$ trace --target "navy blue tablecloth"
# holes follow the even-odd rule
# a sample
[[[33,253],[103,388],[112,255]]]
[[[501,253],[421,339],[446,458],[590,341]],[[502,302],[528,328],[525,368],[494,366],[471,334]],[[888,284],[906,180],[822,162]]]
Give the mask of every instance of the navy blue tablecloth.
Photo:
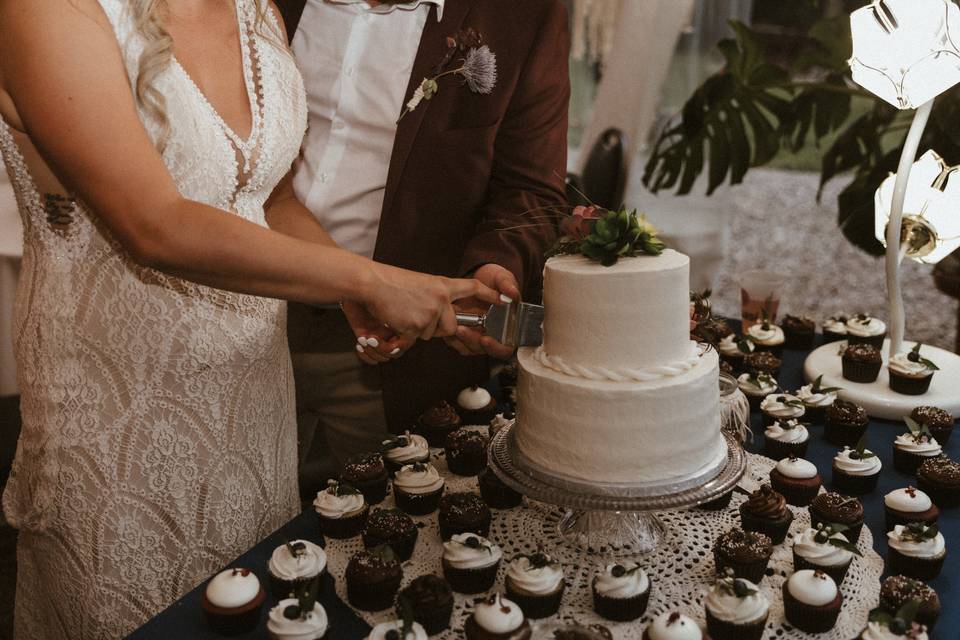
[[[885,559],[887,550],[884,528],[883,496],[888,492],[909,485],[913,479],[896,471],[892,463],[892,444],[897,434],[906,430],[902,423],[872,420],[868,430],[870,448],[882,459],[883,469],[877,490],[863,499],[867,525],[873,534],[876,551]],[[948,553],[942,574],[931,584],[939,593],[943,606],[943,613],[931,640],[957,640],[960,636],[960,509],[948,509],[941,513],[940,528],[947,542]],[[133,640],[192,640],[221,638],[207,627],[200,608],[201,586],[186,595],[130,636]],[[266,585],[266,564],[274,548],[290,539],[307,539],[321,544],[314,515],[306,511],[229,565],[251,568]],[[333,640],[359,640],[366,636],[370,627],[356,616],[351,609],[336,597],[329,575],[321,601],[327,612],[331,623],[328,639]],[[831,483],[831,462],[838,449],[822,439],[823,426],[813,426],[807,458],[817,466],[828,489]],[[802,384],[802,366],[806,352],[786,351],[779,381],[786,390],[794,390]],[[759,415],[753,415],[755,439],[747,448],[755,452],[761,452],[763,441]],[[945,449],[952,459],[960,459],[960,433],[956,433]],[[240,638],[263,638],[267,635],[262,629]],[[264,613],[277,602],[271,596],[267,602]]]

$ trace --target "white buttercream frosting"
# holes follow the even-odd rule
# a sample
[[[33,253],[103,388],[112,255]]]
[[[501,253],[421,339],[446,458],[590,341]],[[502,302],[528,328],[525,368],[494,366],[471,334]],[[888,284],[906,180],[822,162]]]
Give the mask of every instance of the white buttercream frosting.
[[[475,411],[483,409],[490,405],[492,398],[491,393],[482,387],[468,387],[459,392],[457,399],[457,404],[461,407],[468,410]]]
[[[260,591],[260,583],[256,575],[246,569],[227,569],[217,574],[208,584],[205,592],[208,601],[215,606],[223,608],[236,608],[246,605],[255,599]]]
[[[801,418],[805,413],[805,409],[799,399],[795,396],[788,394],[772,394],[765,397],[761,403],[761,410],[773,417],[777,419],[782,419]],[[788,404],[792,402],[798,403],[799,406]]]
[[[916,632],[910,636],[906,636],[897,634],[890,630],[888,626],[880,622],[869,622],[867,626],[859,636],[859,640],[928,640],[928,635],[925,629]]]
[[[320,603],[315,603],[312,610],[295,619],[288,619],[283,614],[285,609],[290,606],[298,606],[298,599],[291,598],[282,600],[270,610],[267,622],[267,629],[272,638],[276,640],[318,640],[325,635],[328,627],[328,616]]]
[[[939,456],[942,452],[942,448],[935,438],[930,437],[918,438],[911,433],[899,434],[894,442],[894,446],[903,451],[920,456],[929,457],[934,457]]]
[[[434,492],[443,487],[444,481],[434,466],[428,463],[423,463],[414,465],[406,465],[399,470],[394,479],[394,487],[408,494],[420,495]]]
[[[738,376],[738,386],[745,394],[754,396],[771,394],[777,391],[778,387],[777,381],[773,378],[769,376],[764,376],[752,377],[747,372]]]
[[[646,592],[650,587],[649,579],[645,571],[636,562],[625,562],[621,564],[608,564],[603,571],[594,578],[593,587],[597,594],[610,598],[631,598]]]
[[[650,624],[647,630],[650,640],[702,640],[704,636],[702,631],[697,623],[687,616],[674,612],[667,612],[656,617]]]
[[[846,324],[847,334],[858,337],[871,337],[881,335],[886,333],[887,327],[884,321],[870,316],[861,317],[857,315],[849,319]]]
[[[780,327],[774,324],[761,322],[750,326],[745,333],[756,343],[765,346],[775,346],[784,343],[784,332]]]
[[[895,525],[894,530],[887,533],[888,541],[888,546],[905,556],[926,559],[938,558],[945,553],[945,540],[943,535],[938,532],[935,537],[919,541],[903,539],[907,528],[903,525]]]
[[[399,635],[403,628],[403,621],[395,620],[377,624],[371,631],[366,640],[385,640],[389,632],[394,631]],[[406,634],[401,640],[427,640],[428,636],[425,630],[420,623],[413,622]]]
[[[363,495],[359,493],[338,496],[334,485],[322,491],[318,492],[313,504],[317,513],[329,519],[338,519],[358,514],[364,508],[365,504]]]
[[[786,443],[801,443],[805,441],[809,438],[809,433],[806,427],[798,421],[794,419],[790,419],[782,422],[778,420],[773,424],[765,429],[764,436],[768,439]]]
[[[817,542],[818,529],[810,528],[794,539],[793,549],[797,555],[818,566],[829,567],[841,566],[850,562],[853,557],[852,551],[832,545],[828,542]],[[845,542],[849,541],[843,533],[833,533],[829,538]]]
[[[818,475],[817,467],[812,463],[802,458],[784,458],[777,463],[776,468],[779,473],[788,478],[795,479],[811,479]]]
[[[705,607],[717,619],[733,624],[741,625],[755,622],[768,615],[770,604],[766,597],[754,583],[741,579],[741,583],[754,592],[741,598],[718,582],[708,592],[705,599]]]
[[[875,455],[863,458],[854,458],[850,456],[856,451],[849,447],[845,447],[843,451],[839,452],[834,458],[833,463],[835,468],[840,470],[849,475],[854,476],[871,476],[880,472],[882,465],[879,457]],[[868,449],[864,449],[864,454],[873,453]]]
[[[502,551],[500,547],[483,537],[470,533],[454,534],[449,541],[443,543],[443,560],[456,569],[475,569],[488,567],[499,562],[502,557]],[[468,540],[474,537],[478,542],[471,544]]]
[[[646,382],[669,377],[677,376],[690,370],[699,362],[701,352],[697,343],[690,340],[687,352],[683,358],[667,363],[646,366],[624,367],[616,368],[599,365],[581,365],[569,363],[559,356],[549,355],[542,346],[536,349],[534,357],[541,365],[569,376],[579,378],[620,382],[632,381],[637,382]]]
[[[847,334],[847,320],[848,316],[845,314],[841,314],[836,316],[832,316],[822,323],[823,329],[825,332],[829,332],[837,334]]]
[[[474,619],[478,626],[487,631],[496,634],[505,634],[515,631],[521,627],[524,621],[524,617],[520,607],[500,594],[495,595],[476,604],[474,611]]]
[[[934,370],[929,368],[927,365],[920,361],[914,362],[909,359],[909,353],[902,352],[893,356],[890,360],[888,366],[890,370],[904,377],[918,378],[922,378],[932,374]]]
[[[833,391],[824,393],[813,391],[813,384],[809,384],[801,387],[795,395],[807,406],[812,407],[826,407],[831,405],[837,398],[837,394]]]
[[[885,495],[884,502],[886,506],[897,511],[908,513],[919,513],[929,510],[932,506],[932,502],[929,496],[921,490],[910,487],[895,490]]]
[[[734,334],[731,334],[721,339],[717,348],[720,354],[729,357],[736,357],[746,355],[744,354],[754,352],[756,348],[752,341],[740,338]],[[742,345],[747,351],[741,350]]]
[[[401,446],[390,447],[385,449],[383,454],[386,459],[399,465],[420,461],[424,461],[430,458],[429,446],[426,439],[422,436],[406,431],[401,437],[405,443]],[[391,440],[387,440],[382,443],[385,445],[391,443]]]
[[[515,588],[524,592],[537,595],[544,595],[552,593],[557,590],[563,580],[564,574],[559,563],[552,562],[542,567],[535,567],[527,556],[522,556],[513,560],[510,564],[506,575]]]
[[[322,572],[326,566],[326,554],[322,548],[311,542],[304,540],[294,540],[288,544],[280,545],[274,550],[268,563],[268,569],[272,575],[283,580],[293,580],[301,578],[307,578],[315,576]],[[291,550],[291,546],[297,547],[302,545],[302,549],[295,552]]]
[[[787,587],[790,594],[800,602],[812,606],[823,606],[833,602],[839,592],[834,580],[827,574],[806,569],[794,573],[788,580]]]

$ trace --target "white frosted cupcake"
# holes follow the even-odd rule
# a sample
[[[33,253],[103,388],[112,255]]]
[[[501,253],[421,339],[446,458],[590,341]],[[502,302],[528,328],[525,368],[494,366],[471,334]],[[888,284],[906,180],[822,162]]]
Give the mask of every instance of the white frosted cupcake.
[[[889,379],[890,388],[894,391],[906,395],[923,395],[928,391],[934,374],[939,368],[934,362],[920,355],[921,344],[917,343],[911,351],[895,354],[888,363]]]
[[[770,482],[773,489],[784,496],[788,504],[801,507],[808,506],[818,494],[822,485],[822,480],[817,468],[812,462],[795,456],[790,456],[779,461],[769,474]]]
[[[775,421],[785,422],[792,419],[797,420],[801,419],[805,414],[805,407],[800,399],[790,394],[772,394],[767,396],[761,401],[760,406],[764,426],[771,426]]]
[[[426,515],[436,510],[445,487],[445,482],[434,466],[428,463],[416,463],[402,467],[397,473],[393,482],[394,497],[398,508],[411,515]]]
[[[472,614],[468,619],[465,626],[466,640],[528,640],[531,636],[531,628],[520,607],[515,603],[499,594],[494,594],[486,599],[477,603]]]
[[[502,551],[500,547],[483,537],[470,533],[454,534],[449,541],[443,543],[443,550],[441,561],[444,575],[453,590],[460,593],[473,594],[486,592],[493,586],[502,557]]]
[[[835,342],[847,339],[847,322],[850,316],[845,313],[840,313],[829,317],[822,324],[822,329],[825,343]]]
[[[699,625],[692,619],[678,612],[674,611],[664,613],[653,619],[644,632],[643,640],[704,640],[705,636]]]
[[[261,608],[266,598],[266,594],[255,574],[245,568],[233,568],[222,571],[211,579],[201,595],[201,607],[209,624],[214,631],[226,635],[236,635],[252,631],[259,623]]]
[[[862,555],[841,531],[835,531],[834,526],[842,528],[838,525],[825,525],[821,523],[815,528],[808,529],[794,539],[793,550],[793,558],[795,570],[811,569],[824,571],[839,585],[843,580],[855,555]]]
[[[403,435],[399,435],[383,441],[383,457],[391,473],[395,473],[404,466],[418,462],[428,462],[430,458],[429,446],[426,439],[422,436],[406,431]]]
[[[913,623],[902,623],[901,627],[894,629],[894,619],[889,620],[873,620],[868,622],[867,626],[858,637],[857,640],[929,640],[927,629],[924,625]]]
[[[834,487],[844,494],[859,496],[872,492],[876,488],[882,466],[880,459],[875,453],[865,447],[863,441],[857,448],[846,447],[834,457],[832,465]]]
[[[405,628],[404,622],[397,620],[377,624],[371,631],[366,640],[427,640],[428,636],[423,626],[416,622],[411,621]]]
[[[769,395],[777,392],[779,387],[776,379],[767,374],[753,375],[745,372],[738,377],[738,386],[747,398],[752,409],[756,410],[760,408],[761,402]]]
[[[327,615],[323,607],[315,601],[304,601],[294,598],[282,599],[269,613],[267,623],[267,629],[269,637],[274,640],[319,640],[325,637],[329,625]],[[309,608],[305,608],[304,604],[310,604]]]
[[[915,522],[920,522],[930,524],[936,523],[940,515],[939,508],[934,504],[928,494],[911,486],[904,488],[898,489],[888,493],[884,496],[884,502],[886,521],[886,531],[892,531],[896,525],[908,525]]]
[[[711,640],[758,640],[762,638],[769,613],[770,604],[767,598],[753,582],[732,576],[732,571],[726,576],[718,579],[707,593],[704,603],[706,612],[707,630]]]
[[[505,580],[506,593],[508,598],[519,605],[527,618],[536,619],[548,617],[556,613],[559,609],[565,586],[562,566],[545,553],[539,552],[534,554],[519,556],[510,563]]]
[[[842,389],[838,387],[823,386],[822,381],[823,376],[821,375],[812,383],[802,386],[795,394],[803,403],[806,410],[806,416],[811,422],[821,423],[824,421],[826,409],[834,403],[838,399],[837,391]]]
[[[472,386],[462,390],[457,397],[458,411],[465,425],[479,425],[488,424],[495,415],[497,406],[494,398],[485,388],[478,386]]]
[[[747,338],[742,338],[732,333],[721,339],[717,346],[717,350],[721,358],[728,363],[737,371],[742,365],[744,357],[748,354],[756,351],[756,346],[753,341]]]
[[[778,326],[768,321],[762,321],[751,326],[746,330],[745,334],[748,339],[755,344],[759,351],[769,351],[780,357],[784,348],[785,336],[783,330]]]
[[[783,585],[783,597],[785,617],[788,623],[806,633],[823,633],[832,629],[835,625],[841,609],[843,597],[834,580],[827,573],[817,570],[801,570],[795,572]]]
[[[919,522],[915,522],[908,525],[896,525],[892,531],[888,532],[888,567],[891,573],[898,574],[925,581],[933,580],[939,575],[945,560],[947,552],[944,538],[936,525]]]
[[[336,539],[346,539],[359,534],[365,524],[369,511],[369,507],[362,493],[347,483],[331,481],[328,487],[318,493],[313,503],[321,534]]]
[[[917,430],[901,434],[896,437],[893,447],[893,456],[894,468],[908,475],[915,475],[918,468],[925,461],[942,455],[943,449],[936,439],[926,430],[921,427]]]
[[[880,349],[883,347],[884,340],[886,336],[887,327],[884,321],[866,314],[859,314],[848,319],[846,324],[847,338],[849,344],[868,344]]]
[[[625,562],[621,564],[608,564],[601,573],[595,576],[592,582],[592,591],[594,608],[599,615],[610,620],[624,622],[638,619],[645,613],[649,599],[651,584],[646,572],[635,562]]]
[[[274,550],[268,563],[268,572],[273,595],[279,599],[287,598],[313,581],[320,578],[326,570],[327,557],[324,550],[314,543],[304,540],[294,540],[278,547]]]
[[[806,454],[809,442],[809,433],[807,425],[796,419],[789,419],[785,420],[777,420],[765,429],[764,433],[765,441],[765,455],[776,460],[791,456],[802,457]]]

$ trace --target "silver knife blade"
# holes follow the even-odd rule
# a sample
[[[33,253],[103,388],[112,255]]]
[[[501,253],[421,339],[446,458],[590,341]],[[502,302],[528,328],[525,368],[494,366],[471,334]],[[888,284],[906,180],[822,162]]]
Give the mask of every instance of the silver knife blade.
[[[457,313],[458,324],[466,326],[482,326],[486,334],[505,345],[514,347],[529,346],[539,346],[542,342],[542,326],[544,311],[542,306],[525,303],[512,302],[504,305],[492,305],[485,314],[479,314]]]

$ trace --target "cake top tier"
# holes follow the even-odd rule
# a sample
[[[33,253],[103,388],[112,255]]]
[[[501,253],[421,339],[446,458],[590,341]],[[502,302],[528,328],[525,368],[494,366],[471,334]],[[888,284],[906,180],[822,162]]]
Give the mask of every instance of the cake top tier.
[[[605,267],[582,256],[560,256],[547,260],[544,276],[544,342],[541,355],[552,360],[557,366],[575,368],[601,366],[612,370],[663,366],[685,361],[691,357],[692,347],[689,337],[689,258],[681,253],[668,249],[658,256],[643,255],[621,259],[613,266]]]

